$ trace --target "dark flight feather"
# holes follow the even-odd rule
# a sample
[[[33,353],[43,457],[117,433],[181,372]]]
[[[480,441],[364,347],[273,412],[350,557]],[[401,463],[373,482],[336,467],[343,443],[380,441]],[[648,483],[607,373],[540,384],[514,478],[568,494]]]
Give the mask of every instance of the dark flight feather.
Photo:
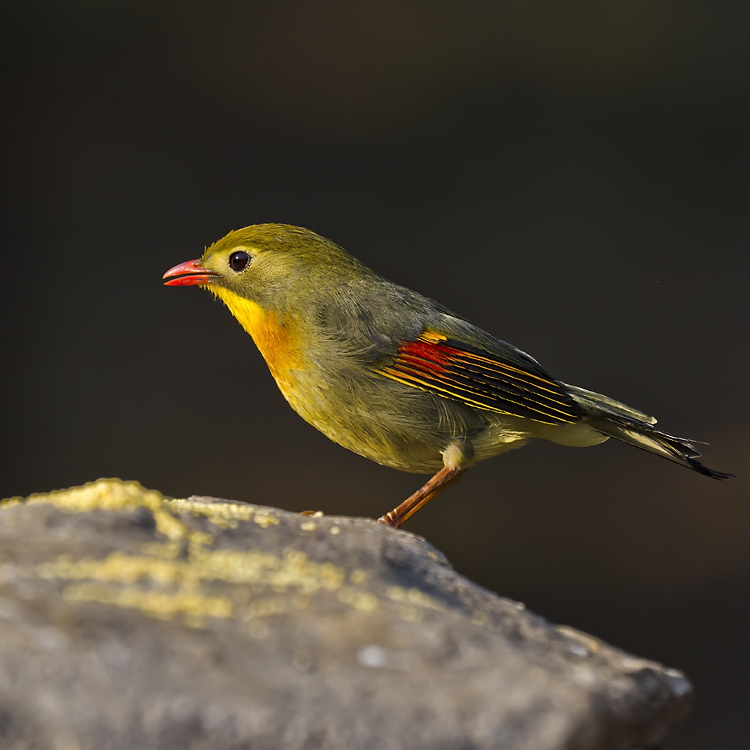
[[[392,363],[375,371],[380,374],[410,386],[430,391],[473,407],[554,425],[578,422],[584,414],[583,408],[566,392],[563,384],[504,361],[495,354],[427,330],[414,341],[401,342]]]

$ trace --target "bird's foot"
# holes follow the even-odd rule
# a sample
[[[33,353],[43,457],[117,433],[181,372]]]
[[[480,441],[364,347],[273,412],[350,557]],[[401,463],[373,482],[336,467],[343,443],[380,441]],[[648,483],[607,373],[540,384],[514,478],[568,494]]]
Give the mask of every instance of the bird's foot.
[[[378,522],[386,526],[394,528],[398,527],[403,520],[396,514],[395,511],[391,511],[378,519]]]

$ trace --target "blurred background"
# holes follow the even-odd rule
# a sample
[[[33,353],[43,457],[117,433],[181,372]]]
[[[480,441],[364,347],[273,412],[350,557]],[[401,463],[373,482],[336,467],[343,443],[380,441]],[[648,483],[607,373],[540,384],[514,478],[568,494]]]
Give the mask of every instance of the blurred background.
[[[297,1],[203,3],[33,2],[5,9],[0,50],[6,73],[0,122],[4,155],[3,288],[2,497],[63,488],[105,476],[133,479],[172,496],[202,494],[333,514],[379,516],[407,497],[425,478],[379,467],[329,442],[288,408],[251,341],[221,305],[201,290],[163,288],[161,274],[233,229],[263,221],[300,224],[331,238],[386,277],[422,292],[536,357],[557,378],[602,392],[655,415],[665,430],[707,441],[705,463],[739,478],[719,483],[613,441],[584,451],[540,443],[481,464],[406,525],[445,552],[459,572],[556,622],[575,626],[636,654],[685,670],[697,688],[694,716],[667,741],[666,750],[747,748],[750,654],[749,352],[747,343],[750,224],[749,4],[735,0],[651,0],[491,2]]]

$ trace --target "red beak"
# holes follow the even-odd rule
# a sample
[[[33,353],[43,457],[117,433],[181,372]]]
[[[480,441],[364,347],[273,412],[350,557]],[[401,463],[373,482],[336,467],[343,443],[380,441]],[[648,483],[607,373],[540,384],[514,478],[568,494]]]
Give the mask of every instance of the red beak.
[[[209,271],[201,264],[200,259],[194,259],[180,264],[170,269],[163,275],[163,279],[170,279],[165,281],[165,285],[172,286],[182,286],[206,284],[210,282],[216,275]]]

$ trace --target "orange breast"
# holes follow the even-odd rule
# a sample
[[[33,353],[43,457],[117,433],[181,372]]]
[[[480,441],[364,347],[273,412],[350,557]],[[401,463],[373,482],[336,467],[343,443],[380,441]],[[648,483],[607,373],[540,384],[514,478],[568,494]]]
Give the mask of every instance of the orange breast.
[[[300,368],[298,339],[296,332],[291,329],[288,321],[280,321],[276,315],[267,315],[265,320],[256,325],[251,331],[246,327],[264,358],[272,374],[277,381],[286,378],[290,370]]]

